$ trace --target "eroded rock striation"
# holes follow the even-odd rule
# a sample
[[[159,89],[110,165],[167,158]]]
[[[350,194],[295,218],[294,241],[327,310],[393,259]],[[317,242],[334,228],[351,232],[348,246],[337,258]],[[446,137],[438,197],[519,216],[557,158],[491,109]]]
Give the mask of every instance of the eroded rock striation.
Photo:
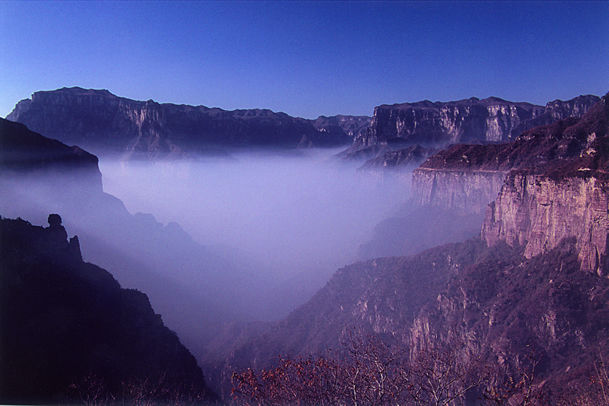
[[[607,254],[607,239],[609,231],[609,183],[594,177],[569,177],[561,180],[557,180],[537,175],[514,174],[508,178],[496,200],[490,205],[482,231],[483,237],[489,246],[503,240],[511,245],[523,245],[525,256],[529,258],[547,251],[557,246],[564,238],[576,237],[576,247],[581,268],[601,272],[601,262]]]
[[[485,212],[488,205],[496,196],[504,182],[506,172],[498,171],[485,171],[481,170],[471,171],[425,168],[418,168],[413,175],[413,188],[415,202],[421,206],[436,207],[466,213],[480,214]]]
[[[534,127],[569,117],[580,117],[595,103],[600,99],[596,96],[586,95],[567,101],[555,100],[544,107],[522,102],[512,102],[494,97],[484,99],[472,98],[464,100],[448,102],[433,102],[427,101],[389,105],[382,105],[375,108],[370,127],[364,134],[354,139],[354,144],[368,146],[378,144],[386,144],[397,140],[414,144],[441,146],[457,143],[498,143],[513,140],[525,130]]]
[[[566,163],[590,151],[597,136],[598,130],[583,131],[577,130],[588,124],[595,128],[599,126],[590,124],[591,117],[598,114],[598,103],[593,108],[584,108],[591,113],[579,120],[572,117],[544,126],[528,130],[517,137],[514,142],[505,144],[477,145],[456,144],[432,156],[413,172],[413,183],[415,196],[422,203],[440,207],[463,209],[468,206],[471,212],[484,212],[486,205],[495,199],[503,184],[503,180],[511,170],[525,168],[539,172],[559,162]],[[592,97],[580,97],[568,102],[550,102],[554,109],[566,105],[571,106],[554,115],[560,115],[567,111],[581,112]],[[548,120],[554,117],[547,112]]]
[[[341,116],[308,120],[262,109],[238,110],[230,111],[202,106],[163,104],[152,101],[137,101],[116,96],[106,90],[94,90],[75,87],[34,93],[30,99],[20,101],[7,118],[24,124],[34,131],[70,144],[74,143],[95,152],[107,151],[145,158],[174,157],[199,153],[220,153],[227,147],[271,147],[282,148],[338,146],[348,144],[367,122],[365,117]]]
[[[483,229],[483,236],[490,245],[502,240],[512,245],[523,245],[526,257],[532,257],[555,247],[565,238],[575,237],[581,269],[600,272],[607,253],[607,240],[609,233],[609,143],[609,112],[608,97],[604,96],[583,118],[576,122],[566,121],[553,126],[545,127],[524,134],[522,143],[531,145],[543,137],[546,148],[539,150],[532,149],[539,159],[535,162],[524,161],[519,170],[512,171],[494,203],[490,206]]]

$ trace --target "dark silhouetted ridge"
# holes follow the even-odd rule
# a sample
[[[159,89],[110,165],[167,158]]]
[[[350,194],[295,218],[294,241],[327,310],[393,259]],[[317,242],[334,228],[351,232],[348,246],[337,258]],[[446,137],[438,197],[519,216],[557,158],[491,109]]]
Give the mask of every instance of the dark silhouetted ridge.
[[[150,392],[145,395],[148,400],[168,401],[174,396],[211,401],[215,397],[207,388],[202,374],[194,358],[180,342],[175,334],[164,326],[160,316],[153,311],[146,295],[136,290],[121,288],[116,280],[106,271],[94,265],[82,261],[77,237],[66,240],[66,232],[58,215],[51,215],[49,228],[36,227],[23,220],[0,219],[0,373],[0,403],[54,403],[66,401],[80,401],[98,390],[102,392],[98,400],[110,399],[110,394],[117,400],[133,401],[129,390],[138,387]]]

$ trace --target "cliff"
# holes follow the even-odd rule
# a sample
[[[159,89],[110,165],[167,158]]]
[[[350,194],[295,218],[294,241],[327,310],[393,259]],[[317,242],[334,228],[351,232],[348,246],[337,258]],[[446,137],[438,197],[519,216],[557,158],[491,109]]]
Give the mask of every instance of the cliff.
[[[528,260],[518,255],[518,250],[511,251],[502,244],[495,245],[473,265],[463,269],[449,281],[444,291],[422,308],[416,318],[409,326],[408,347],[415,353],[429,347],[440,348],[444,345],[451,345],[458,358],[467,363],[482,359],[487,369],[503,371],[516,382],[525,374],[533,374],[531,393],[543,393],[540,404],[576,404],[578,397],[595,396],[595,370],[607,354],[609,281],[592,273],[580,271],[574,239],[567,239],[554,248]],[[513,396],[518,390],[517,386],[503,393]],[[588,401],[581,404],[602,404],[597,401]]]
[[[512,171],[494,203],[490,205],[482,231],[483,237],[490,246],[501,239],[511,245],[522,245],[525,249],[525,256],[532,257],[555,247],[565,238],[574,237],[581,268],[600,273],[607,251],[607,240],[609,233],[609,195],[607,169],[609,162],[609,104],[606,96],[577,122],[566,121],[551,127],[545,127],[523,134],[521,143],[532,146],[540,138],[548,147],[542,150],[531,149],[531,153],[536,155],[537,161],[522,160],[517,170]],[[549,154],[555,159],[546,159]]]
[[[53,403],[92,400],[99,402],[111,399],[135,402],[138,388],[143,399],[161,401],[198,399],[202,401],[215,399],[207,388],[202,374],[194,358],[180,342],[175,334],[164,326],[160,316],[153,311],[146,295],[132,289],[123,289],[107,271],[82,260],[77,237],[68,240],[60,216],[50,215],[48,228],[36,227],[22,220],[0,219],[0,315],[0,403]]]
[[[571,108],[578,113],[584,110],[588,112],[579,119],[572,117],[544,126],[534,128],[526,131],[517,137],[513,143],[485,145],[453,145],[428,158],[420,167],[413,172],[413,192],[420,203],[447,208],[467,209],[473,212],[483,212],[487,204],[494,200],[503,185],[503,180],[510,170],[525,169],[538,173],[546,171],[564,171],[558,167],[571,164],[576,159],[595,159],[592,152],[599,148],[604,133],[602,119],[603,114],[600,102],[591,107],[584,107],[591,98],[587,97],[580,97],[564,103],[555,102],[549,103],[553,111],[559,111],[558,106],[570,106],[565,110],[560,110],[559,115]]]
[[[452,274],[475,261],[484,249],[484,244],[479,240],[435,248],[411,257],[391,257],[359,262],[339,269],[325,286],[321,289],[305,304],[296,309],[282,321],[261,326],[243,325],[239,328],[235,327],[214,339],[203,367],[213,389],[226,396],[230,388],[230,376],[233,371],[248,368],[266,368],[274,364],[278,355],[293,357],[300,355],[322,354],[331,349],[339,352],[342,342],[351,331],[386,335],[400,341],[406,337],[407,329],[423,305],[440,293]]]
[[[320,131],[327,132],[343,133],[353,139],[362,135],[367,129],[371,121],[371,117],[365,116],[358,116],[339,115],[335,116],[321,116],[312,122],[315,128]]]
[[[334,119],[312,121],[266,110],[260,109],[226,111],[218,108],[157,103],[151,100],[137,101],[115,96],[107,90],[93,90],[74,87],[34,93],[31,99],[21,100],[7,118],[24,124],[33,130],[66,143],[75,143],[93,151],[111,152],[146,158],[174,157],[202,153],[218,153],[228,147],[273,147],[282,148],[339,146],[351,142],[350,132],[357,132],[365,118],[338,117]]]
[[[581,268],[601,274],[602,262],[607,254],[607,239],[609,235],[609,184],[594,177],[585,178],[573,177],[556,180],[542,176],[514,174],[509,177],[495,201],[490,205],[482,230],[482,236],[488,245],[493,245],[500,241],[504,241],[511,245],[519,245],[524,247],[524,255],[528,258],[541,254],[557,246],[564,238],[576,237],[576,247]]]
[[[470,171],[424,168],[418,168],[413,174],[412,182],[413,188],[413,198],[416,204],[429,207],[436,207],[463,213],[483,214],[489,204],[496,196],[504,181],[505,172],[499,171]]]
[[[401,355],[414,359],[430,349],[453,352],[456,362],[478,366],[475,372],[481,380],[488,373],[497,373],[500,379],[519,379],[519,373],[528,370],[532,358],[538,365],[534,372],[546,395],[546,401],[556,405],[567,388],[584,390],[594,372],[594,363],[606,354],[609,302],[609,281],[592,273],[579,271],[578,254],[574,239],[566,239],[553,249],[529,259],[522,255],[522,248],[499,243],[489,247],[478,239],[439,247],[408,257],[380,258],[350,265],[337,271],[330,281],[308,302],[279,323],[229,330],[230,337],[216,337],[224,346],[214,346],[217,358],[210,357],[205,369],[215,389],[226,392],[231,371],[249,368],[268,368],[276,362],[278,354],[288,357],[319,355],[341,356],[342,346],[353,332],[361,336],[374,335],[398,349]]]
[[[544,107],[526,103],[512,102],[493,97],[480,100],[474,97],[469,99],[449,102],[433,102],[427,101],[379,106],[375,108],[370,126],[366,133],[354,139],[354,144],[358,146],[369,146],[377,144],[385,144],[397,141],[423,145],[444,146],[456,143],[496,143],[514,140],[522,132],[527,129],[569,117],[580,117],[600,98],[589,95],[566,101],[555,100]]]
[[[102,183],[101,174],[99,170],[97,157],[76,146],[69,147],[56,140],[50,139],[31,131],[24,125],[0,118],[0,168],[4,171],[14,172],[24,174],[49,173],[64,173],[68,172],[77,173],[86,180],[87,187],[93,192],[102,192]]]
[[[369,159],[362,165],[360,169],[368,170],[381,169],[399,170],[407,168],[413,168],[418,166],[430,156],[437,152],[438,150],[434,148],[428,148],[418,145],[414,145],[409,147],[394,150],[390,150],[383,153],[378,153],[377,157]]]

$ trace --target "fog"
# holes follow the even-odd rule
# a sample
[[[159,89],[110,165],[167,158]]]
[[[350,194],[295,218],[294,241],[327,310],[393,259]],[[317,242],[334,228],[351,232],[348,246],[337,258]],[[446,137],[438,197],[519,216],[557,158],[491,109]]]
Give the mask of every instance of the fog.
[[[358,246],[370,239],[375,225],[388,216],[408,198],[408,183],[404,179],[357,171],[357,164],[340,162],[333,158],[336,150],[308,150],[287,154],[272,152],[236,152],[229,158],[214,158],[158,162],[123,162],[117,159],[101,158],[100,163],[105,191],[121,199],[131,213],[143,212],[152,214],[162,223],[176,222],[198,242],[217,254],[229,257],[245,271],[253,272],[264,285],[251,287],[260,290],[258,299],[264,309],[256,315],[268,319],[283,317],[290,310],[305,300],[327,281],[336,268],[358,260]],[[282,300],[274,304],[273,294]],[[256,303],[248,305],[251,310],[258,307]]]
[[[102,190],[98,173],[89,170],[0,172],[0,216],[21,217],[37,225],[45,225],[49,213],[60,213],[69,236],[78,235],[84,260],[108,270],[123,287],[137,289],[147,294],[154,309],[200,360],[205,356],[206,345],[227,323],[278,320],[309,299],[326,283],[338,268],[362,259],[385,255],[406,255],[442,243],[464,239],[479,231],[479,221],[453,213],[414,207],[408,202],[411,171],[359,171],[360,162],[347,162],[337,159],[335,150],[307,150],[288,153],[270,152],[232,152],[230,157],[156,162],[122,161],[101,153]]]

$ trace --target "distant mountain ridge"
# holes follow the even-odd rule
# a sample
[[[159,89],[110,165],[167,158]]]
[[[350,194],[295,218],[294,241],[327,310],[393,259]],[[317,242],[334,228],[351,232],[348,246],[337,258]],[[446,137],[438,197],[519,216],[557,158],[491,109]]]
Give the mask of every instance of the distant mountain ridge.
[[[366,133],[354,139],[354,145],[370,145],[397,142],[417,143],[427,145],[441,146],[456,143],[498,143],[512,140],[526,130],[533,127],[546,124],[569,117],[581,117],[594,103],[598,102],[599,96],[585,95],[566,101],[556,100],[548,103],[545,107],[523,102],[513,102],[494,97],[484,99],[472,98],[463,100],[446,102],[434,102],[426,101],[379,106],[375,107],[371,125]]]
[[[429,152],[457,143],[476,144],[503,143],[512,141],[523,132],[534,127],[551,124],[556,121],[571,117],[578,118],[585,114],[591,106],[598,101],[599,97],[593,95],[577,96],[567,101],[557,100],[549,102],[544,106],[523,102],[510,102],[497,97],[490,97],[485,99],[471,98],[457,101],[441,102],[426,101],[376,106],[369,128],[354,137],[353,145],[339,155],[344,159],[368,159],[365,167],[369,169],[378,168],[392,169],[407,166],[415,166],[423,162],[432,153],[420,154],[418,159],[400,160],[395,157],[410,155],[407,149],[415,145],[424,146]]]
[[[347,116],[321,117],[316,120],[309,120],[266,109],[246,109],[230,111],[202,106],[179,105],[166,103],[160,104],[152,100],[138,101],[116,96],[107,90],[97,90],[75,87],[35,92],[31,98],[20,101],[6,119],[23,123],[35,131],[69,144],[77,144],[82,147],[96,152],[104,149],[129,156],[152,159],[190,155],[200,153],[221,153],[226,147],[258,147],[281,148],[334,147],[348,144],[367,125],[369,118]]]

